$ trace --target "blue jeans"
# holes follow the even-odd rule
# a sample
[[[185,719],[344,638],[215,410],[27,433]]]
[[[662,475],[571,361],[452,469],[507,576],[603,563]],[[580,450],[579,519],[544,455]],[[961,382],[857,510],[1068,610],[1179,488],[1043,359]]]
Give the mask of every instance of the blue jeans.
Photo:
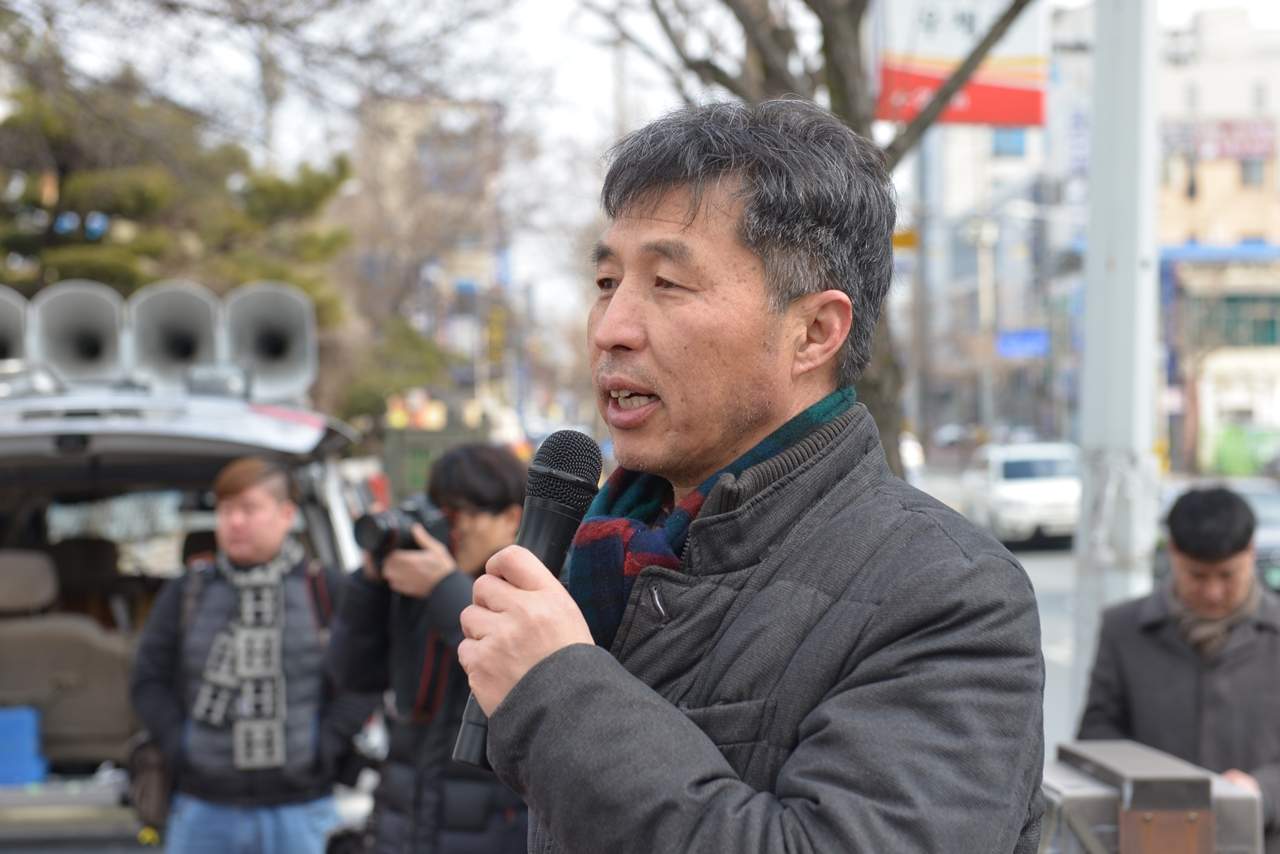
[[[264,807],[246,807],[217,804],[176,793],[170,810],[165,837],[166,854],[323,854],[327,834],[339,825],[339,817],[330,796],[303,803]]]

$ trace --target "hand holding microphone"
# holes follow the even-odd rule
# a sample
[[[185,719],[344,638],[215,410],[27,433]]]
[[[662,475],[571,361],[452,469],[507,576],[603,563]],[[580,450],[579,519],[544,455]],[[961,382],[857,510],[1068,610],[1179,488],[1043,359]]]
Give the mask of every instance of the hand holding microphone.
[[[592,636],[580,611],[561,583],[527,550],[517,545],[508,547],[490,559],[484,576],[477,579],[473,590],[474,604],[463,611],[461,621],[466,638],[458,648],[459,659],[467,673],[475,697],[483,711],[490,713],[525,674],[544,658],[565,647],[577,643],[593,643]]]
[[[460,616],[465,639],[458,648],[458,657],[473,687],[453,756],[457,761],[486,768],[487,711],[492,711],[527,672],[542,659],[571,644],[594,642],[578,607],[554,574],[560,567],[577,528],[596,492],[602,465],[600,450],[589,436],[565,429],[546,438],[530,467],[523,519],[515,544],[493,556],[473,588],[473,603]]]

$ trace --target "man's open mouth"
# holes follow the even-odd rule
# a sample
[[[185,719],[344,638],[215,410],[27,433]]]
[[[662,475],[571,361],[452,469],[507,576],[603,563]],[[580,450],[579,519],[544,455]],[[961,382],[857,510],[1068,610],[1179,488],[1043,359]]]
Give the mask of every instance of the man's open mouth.
[[[641,407],[651,402],[658,400],[658,396],[650,394],[643,394],[627,390],[616,390],[610,392],[611,397],[616,400],[621,409],[633,409]]]

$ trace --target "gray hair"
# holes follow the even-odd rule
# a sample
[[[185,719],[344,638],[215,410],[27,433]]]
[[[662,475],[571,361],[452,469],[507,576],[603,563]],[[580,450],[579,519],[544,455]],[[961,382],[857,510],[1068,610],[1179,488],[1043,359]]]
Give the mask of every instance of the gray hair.
[[[773,308],[780,313],[802,296],[835,288],[851,299],[853,320],[849,336],[836,364],[839,385],[851,385],[870,364],[875,329],[893,272],[892,239],[896,214],[891,181],[881,150],[818,105],[796,98],[749,104],[722,102],[679,109],[626,136],[613,147],[602,191],[602,206],[611,220],[638,205],[655,204],[670,189],[687,188],[692,197],[691,221],[697,214],[705,192],[724,186],[746,202],[738,230],[741,243],[761,258]]]

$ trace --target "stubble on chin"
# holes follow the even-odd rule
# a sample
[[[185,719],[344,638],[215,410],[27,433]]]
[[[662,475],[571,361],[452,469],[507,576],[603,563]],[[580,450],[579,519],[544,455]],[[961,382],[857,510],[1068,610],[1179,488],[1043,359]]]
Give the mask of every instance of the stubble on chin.
[[[641,446],[633,450],[627,448],[625,438],[619,443],[619,435],[610,427],[610,434],[614,442],[615,456],[621,466],[629,470],[657,475],[677,486],[696,487],[704,480],[748,451],[762,436],[756,436],[773,417],[773,403],[768,395],[745,395],[733,406],[726,406],[729,415],[714,419],[726,424],[722,433],[705,437],[695,448],[684,448],[679,430],[669,439],[657,439],[651,442],[635,443]],[[703,416],[692,416],[690,423],[705,423]],[[732,456],[717,458],[726,449],[732,449]],[[652,450],[646,453],[643,445],[648,445]]]

